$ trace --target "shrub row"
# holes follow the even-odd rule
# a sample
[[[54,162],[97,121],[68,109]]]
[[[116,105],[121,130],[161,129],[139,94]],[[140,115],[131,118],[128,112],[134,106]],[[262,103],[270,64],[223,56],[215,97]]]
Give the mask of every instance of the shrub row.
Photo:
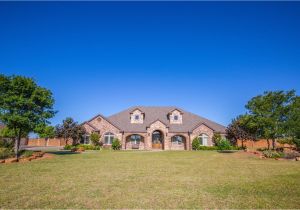
[[[67,145],[63,148],[66,150],[71,150],[77,148],[77,149],[79,148],[83,148],[85,150],[99,150],[102,148],[98,145],[96,146],[92,145],[82,144],[76,144],[78,145],[73,146],[75,145]]]
[[[4,159],[12,157],[16,156],[15,155],[15,154],[13,150],[9,148],[0,148],[0,159]]]

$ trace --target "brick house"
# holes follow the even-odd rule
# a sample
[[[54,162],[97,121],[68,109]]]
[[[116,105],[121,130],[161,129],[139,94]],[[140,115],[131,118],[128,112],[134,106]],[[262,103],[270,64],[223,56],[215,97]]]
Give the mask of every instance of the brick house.
[[[162,107],[138,106],[130,108],[108,117],[105,117],[100,114],[85,122],[83,124],[87,132],[87,134],[82,143],[89,143],[89,135],[94,132],[99,133],[104,146],[111,146],[113,138],[118,138],[122,144],[122,149],[130,150],[131,149],[150,150],[154,149],[167,150],[191,150],[191,145],[194,138],[199,137],[201,145],[212,146],[213,144],[212,137],[215,132],[221,133],[221,135],[225,135],[225,127],[212,121],[199,116],[176,107]]]

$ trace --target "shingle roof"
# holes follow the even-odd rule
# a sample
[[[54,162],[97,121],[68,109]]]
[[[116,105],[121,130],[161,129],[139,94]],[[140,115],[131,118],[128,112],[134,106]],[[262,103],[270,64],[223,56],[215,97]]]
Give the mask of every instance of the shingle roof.
[[[216,132],[226,133],[225,132],[226,127],[212,121],[179,108],[171,106],[163,106],[165,107],[157,106],[135,106],[108,117],[107,118],[110,122],[121,129],[125,132],[146,132],[146,128],[152,123],[158,120],[165,124],[169,127],[169,132],[187,132],[191,131],[199,125],[204,124],[212,129]],[[168,113],[175,109],[180,110],[183,114],[183,124],[170,124],[168,117]],[[143,111],[145,116],[143,124],[132,124],[130,121],[130,113],[136,109]]]

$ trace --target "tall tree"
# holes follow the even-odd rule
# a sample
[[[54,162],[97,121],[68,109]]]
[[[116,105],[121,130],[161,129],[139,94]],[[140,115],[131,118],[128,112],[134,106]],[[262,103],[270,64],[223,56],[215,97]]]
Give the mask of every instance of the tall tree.
[[[270,148],[270,139],[272,142],[272,146],[275,150],[275,143],[276,139],[282,137],[285,133],[285,125],[287,121],[287,117],[292,103],[295,97],[295,90],[285,92],[283,91],[274,91],[266,92],[262,95],[257,96],[253,98],[247,103],[246,107],[248,111],[248,117],[250,125],[253,125],[258,128],[256,131],[256,136],[261,139],[266,139],[268,143],[268,148]]]
[[[13,131],[16,138],[15,141],[15,150],[16,158],[18,158],[20,142],[22,135],[27,134],[30,132],[34,131],[37,126],[49,124],[48,119],[52,118],[55,114],[53,108],[54,100],[51,91],[42,87],[38,86],[33,79],[25,77],[19,76],[10,76],[0,75],[0,119],[7,127],[9,129]]]
[[[41,138],[46,138],[44,139],[53,138],[55,137],[55,127],[47,125],[46,126],[42,125],[40,126],[38,126],[35,130],[35,131],[39,136]]]
[[[75,121],[71,118],[69,117],[65,119],[61,125],[57,125],[56,128],[56,136],[64,138],[67,142],[70,137],[73,141],[72,144],[75,145],[77,144],[80,139],[86,132],[83,126],[78,124],[79,123]]]
[[[287,121],[286,128],[285,128],[287,132],[286,137],[291,139],[298,149],[300,149],[300,98],[298,95],[294,100],[292,104],[290,106],[290,112],[289,112]]]
[[[239,140],[241,141],[242,145],[243,148],[244,146],[244,142],[247,140],[252,140],[252,141],[256,139],[255,132],[256,134],[256,128],[251,125],[249,120],[249,116],[245,115],[241,115],[236,118],[232,120],[232,121],[229,125],[226,130],[226,134],[227,138],[231,140],[231,143],[235,143]]]

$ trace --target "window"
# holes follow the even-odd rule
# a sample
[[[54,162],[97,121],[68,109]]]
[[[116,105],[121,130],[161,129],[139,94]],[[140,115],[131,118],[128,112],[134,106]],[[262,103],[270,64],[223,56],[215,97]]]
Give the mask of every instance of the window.
[[[114,138],[114,134],[109,132],[105,134],[104,137],[104,143],[107,144],[112,144],[112,142]]]
[[[175,115],[174,118],[175,121],[179,120],[178,119],[178,115]]]
[[[90,136],[88,135],[83,135],[80,140],[80,143],[83,144],[90,144]]]
[[[171,140],[172,142],[172,144],[176,144],[180,145],[183,144],[184,140],[185,139],[181,136],[173,136]]]
[[[135,120],[139,120],[139,115],[135,115]]]
[[[131,141],[131,143],[134,144],[139,144],[141,140],[141,136],[139,135],[131,135],[131,139],[130,137]]]
[[[200,145],[205,146],[209,145],[208,144],[208,136],[206,134],[202,134],[200,135],[199,136],[199,141]]]

